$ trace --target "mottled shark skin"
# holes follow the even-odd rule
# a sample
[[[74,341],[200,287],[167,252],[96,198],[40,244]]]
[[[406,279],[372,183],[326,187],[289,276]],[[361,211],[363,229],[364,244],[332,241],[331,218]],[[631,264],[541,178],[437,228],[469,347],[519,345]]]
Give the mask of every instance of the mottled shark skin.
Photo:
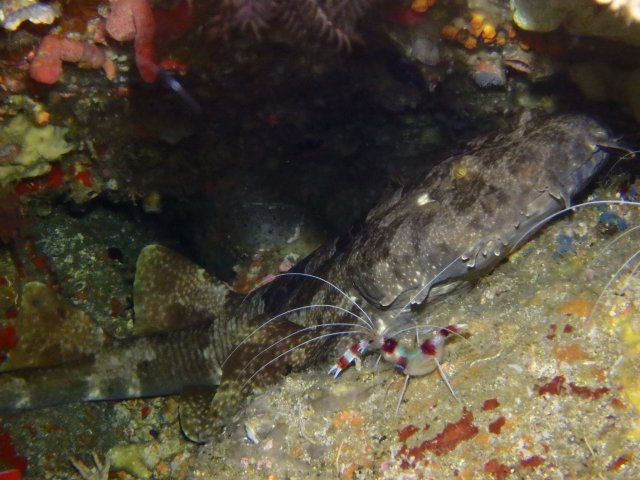
[[[383,309],[407,301],[418,304],[449,290],[460,281],[488,272],[511,251],[539,229],[538,223],[550,214],[570,205],[570,199],[586,185],[603,164],[607,154],[597,147],[607,141],[607,132],[591,119],[583,116],[561,116],[546,121],[526,123],[514,132],[482,139],[464,154],[449,158],[433,169],[425,178],[406,188],[398,191],[371,211],[367,218],[365,230],[355,241],[348,258],[349,277],[370,302]]]
[[[0,374],[0,412],[85,400],[118,399],[181,393],[184,399],[180,407],[182,428],[190,439],[203,442],[215,436],[241,404],[246,392],[259,380],[306,366],[326,354],[328,345],[342,330],[371,333],[370,328],[347,312],[362,316],[354,300],[373,318],[378,329],[391,328],[405,303],[423,304],[461,282],[490,271],[516,247],[543,226],[545,217],[563,208],[598,172],[608,156],[598,145],[611,143],[605,130],[598,122],[582,115],[565,115],[527,122],[512,132],[478,140],[463,154],[450,157],[426,175],[394,193],[371,211],[363,227],[355,234],[339,237],[319,248],[294,268],[293,272],[321,277],[345,290],[346,296],[317,279],[298,275],[284,275],[243,299],[181,256],[155,244],[144,249],[138,261],[134,292],[135,315],[141,337],[124,340],[101,338],[95,344],[97,351],[90,354],[81,349],[67,361],[45,367],[42,362],[25,370],[9,364],[12,371]],[[298,308],[281,318],[273,316]],[[325,305],[317,308],[303,308],[309,305]],[[330,326],[340,322],[351,326]]]

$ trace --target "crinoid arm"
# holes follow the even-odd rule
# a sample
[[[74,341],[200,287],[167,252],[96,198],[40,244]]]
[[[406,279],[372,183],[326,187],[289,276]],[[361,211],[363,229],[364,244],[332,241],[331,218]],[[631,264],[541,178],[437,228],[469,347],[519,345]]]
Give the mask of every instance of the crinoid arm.
[[[71,458],[70,461],[83,480],[107,480],[109,477],[109,472],[111,465],[109,458],[106,458],[103,464],[97,453],[93,452],[92,457],[94,464],[92,467],[88,466],[78,458]]]
[[[216,389],[204,389],[193,388],[189,389],[185,389],[180,396],[179,407],[179,417],[181,429],[186,438],[195,443],[203,443],[213,435],[203,433],[208,431],[207,424],[215,413],[211,413],[212,407],[212,400],[216,393]]]

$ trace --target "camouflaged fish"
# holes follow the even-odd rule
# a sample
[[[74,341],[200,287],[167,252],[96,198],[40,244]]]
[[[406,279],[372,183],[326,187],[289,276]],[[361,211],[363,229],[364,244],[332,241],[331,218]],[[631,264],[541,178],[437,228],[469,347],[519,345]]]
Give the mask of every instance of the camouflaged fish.
[[[159,245],[146,246],[138,259],[134,290],[134,310],[139,336],[125,340],[112,339],[101,332],[87,315],[65,304],[44,285],[33,283],[24,287],[19,321],[22,333],[32,328],[42,334],[24,337],[0,371],[0,411],[5,412],[68,402],[181,394],[180,415],[183,432],[194,441],[205,441],[216,434],[254,380],[305,366],[323,356],[331,339],[322,325],[354,322],[355,301],[384,329],[407,304],[420,305],[493,268],[515,247],[541,227],[544,218],[568,205],[571,198],[593,178],[608,157],[600,146],[609,143],[608,134],[600,124],[586,116],[564,115],[528,122],[513,132],[485,138],[473,143],[465,154],[452,156],[411,185],[403,187],[372,210],[360,232],[328,242],[296,266],[294,271],[323,278],[344,289],[347,297],[317,278],[284,275],[243,299],[183,257]],[[64,330],[67,342],[61,343],[50,334]],[[40,325],[54,317],[59,324]],[[303,308],[309,305],[331,305],[335,307]],[[273,319],[278,313],[292,310],[289,314]],[[290,349],[304,342],[304,348]]]

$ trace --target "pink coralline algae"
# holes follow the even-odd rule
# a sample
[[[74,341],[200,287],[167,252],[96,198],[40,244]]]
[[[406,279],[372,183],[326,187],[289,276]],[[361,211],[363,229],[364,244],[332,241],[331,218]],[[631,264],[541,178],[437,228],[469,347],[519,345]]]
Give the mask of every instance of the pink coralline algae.
[[[156,56],[155,40],[157,34],[167,38],[184,33],[191,25],[193,11],[191,0],[185,0],[171,11],[154,12],[147,0],[112,0],[110,12],[105,22],[100,22],[93,38],[94,42],[107,44],[106,34],[115,40],[123,42],[133,41],[137,68],[143,80],[150,83],[154,82],[160,69]],[[115,77],[115,66],[102,50],[93,44],[48,34],[43,40],[31,65],[30,72],[31,78],[41,83],[52,84],[58,81],[62,73],[62,61],[68,61],[95,68],[103,68],[110,79]]]
[[[106,21],[106,30],[111,37],[119,41],[134,41],[135,57],[138,70],[143,80],[150,83],[155,81],[159,70],[156,58],[155,43],[156,24],[153,12],[147,0],[114,0],[111,5],[111,11]]]
[[[31,63],[29,72],[32,79],[38,82],[46,84],[55,84],[62,75],[62,61],[77,63],[81,66],[92,68],[102,68],[109,79],[115,78],[116,66],[105,54],[102,50],[93,44],[54,35],[46,35],[41,43],[35,57]]]

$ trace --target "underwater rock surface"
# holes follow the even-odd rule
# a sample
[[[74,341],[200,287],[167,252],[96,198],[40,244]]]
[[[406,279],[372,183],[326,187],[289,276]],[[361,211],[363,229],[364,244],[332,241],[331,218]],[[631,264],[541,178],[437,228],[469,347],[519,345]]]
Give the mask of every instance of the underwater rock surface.
[[[542,32],[550,32],[562,27],[572,34],[600,37],[625,42],[636,46],[640,45],[640,27],[638,23],[640,8],[635,0],[630,0],[626,5],[614,5],[621,2],[614,2],[587,0],[568,0],[560,2],[553,0],[509,0],[513,11],[513,19],[518,26],[524,30]],[[631,20],[621,22],[621,15],[615,11],[620,10],[629,16]],[[613,3],[610,9],[598,8],[594,4],[602,4]]]
[[[530,149],[522,148],[525,151],[529,150],[534,152],[538,148],[538,153],[540,158],[554,159],[553,168],[558,167],[557,175],[552,175],[548,178],[544,175],[534,174],[533,178],[529,178],[527,182],[522,178],[523,184],[513,188],[517,190],[524,187],[525,197],[530,200],[523,203],[522,210],[516,209],[516,218],[523,218],[521,225],[525,229],[521,231],[516,229],[517,234],[515,238],[524,238],[530,226],[535,226],[535,222],[550,212],[555,211],[569,198],[574,194],[575,189],[579,187],[583,182],[593,174],[602,163],[604,156],[597,152],[597,147],[595,142],[605,140],[604,133],[598,125],[589,121],[583,117],[561,117],[563,116],[544,122],[539,126],[535,121],[532,126],[525,124],[521,126],[522,131],[517,130],[515,133],[499,137],[499,143],[493,144],[489,143],[489,147],[483,146],[480,142],[480,148],[473,154],[471,154],[454,157],[449,161],[442,164],[442,168],[438,168],[425,178],[425,186],[433,196],[432,201],[442,201],[439,195],[449,191],[457,191],[448,183],[447,176],[443,176],[441,172],[448,172],[448,176],[452,177],[455,182],[466,181],[470,179],[478,183],[491,185],[490,179],[487,178],[481,182],[482,176],[473,174],[469,169],[472,165],[467,165],[468,161],[473,155],[482,156],[487,160],[487,154],[492,152],[499,156],[497,160],[501,166],[514,172],[521,168],[524,176],[530,174],[529,169],[529,163],[516,152],[521,151],[517,148],[514,149],[515,157],[509,155],[499,147],[500,144],[522,146],[521,139],[527,139],[529,140],[536,139],[535,146],[529,142]],[[170,314],[167,320],[175,321],[185,316],[198,318],[197,316],[189,315],[173,310],[161,311],[154,313],[154,306],[163,304],[173,298],[177,301],[167,303],[171,304],[181,305],[188,310],[191,306],[196,307],[196,303],[201,306],[218,298],[218,304],[213,306],[213,310],[221,310],[225,304],[223,300],[225,293],[223,288],[221,293],[210,291],[205,285],[197,290],[201,292],[199,295],[204,297],[191,305],[183,302],[186,300],[183,296],[186,290],[178,287],[188,280],[185,276],[201,279],[207,275],[200,269],[195,269],[192,275],[186,275],[190,267],[186,266],[182,268],[166,269],[158,269],[157,266],[149,269],[149,271],[159,275],[157,280],[150,279],[143,282],[152,284],[155,282],[161,285],[175,285],[175,292],[171,291],[162,292],[161,296],[151,297],[156,298],[145,306],[144,303],[140,303],[140,309],[135,311],[138,317],[144,308],[148,317],[157,317],[161,322],[165,320],[162,316],[168,312]],[[428,202],[419,202],[421,196],[415,193],[420,191],[419,190],[407,188],[404,193],[410,201],[408,204],[405,200],[399,201],[397,196],[392,196],[391,199],[395,198],[391,203],[383,203],[380,208],[372,213],[369,219],[370,225],[371,230],[365,229],[362,238],[363,244],[356,241],[353,259],[346,256],[345,265],[355,266],[359,260],[362,264],[364,262],[357,255],[361,249],[364,253],[375,250],[380,254],[385,254],[384,244],[379,244],[381,239],[375,240],[374,236],[384,232],[384,229],[380,230],[377,221],[381,221],[384,226],[386,219],[392,220],[396,218],[403,218],[402,224],[406,224],[407,227],[415,226],[415,222],[411,223],[411,218],[416,217],[416,211],[409,215],[402,206],[411,206],[415,209],[428,204]],[[480,262],[484,261],[482,256],[499,257],[485,247],[490,243],[495,244],[496,248],[500,248],[500,253],[504,255],[503,247],[510,247],[517,243],[509,235],[502,238],[498,238],[499,242],[492,243],[481,235],[481,242],[477,243],[478,239],[474,237],[470,237],[464,240],[464,241],[473,246],[474,253],[468,255],[465,260],[466,249],[459,250],[462,262],[466,270],[474,266],[478,268],[489,268],[495,264],[492,260],[484,267]],[[447,453],[451,450],[459,443],[474,437],[478,432],[477,426],[471,423],[473,416],[472,410],[464,410],[461,419],[464,423],[463,427],[463,431],[469,430],[462,439],[457,439],[453,447],[446,446],[438,447],[437,454],[442,454]],[[328,264],[326,272],[327,277],[332,280],[341,284],[346,282],[348,277],[344,277],[345,268],[338,263],[342,259],[339,255],[334,258],[330,255],[328,259],[336,265]],[[259,442],[261,436],[270,431],[269,426],[262,425],[261,421],[247,420],[248,424],[244,426],[247,432],[247,436],[255,442]],[[242,304],[237,305],[237,315],[246,310],[259,312],[261,310],[256,310],[257,306],[252,306],[255,302],[252,300],[260,299],[261,292],[257,292],[246,302],[246,308],[242,310]],[[235,413],[235,409],[231,410],[226,406],[218,411],[220,414],[229,415],[229,418],[216,418],[214,423],[229,423]],[[268,464],[273,466],[274,471],[283,471],[282,468],[290,469],[295,469],[295,462],[290,465],[287,460],[283,463],[278,461],[274,462],[268,459]],[[573,389],[580,395],[591,395],[591,390],[576,382],[570,382],[569,385],[573,385]],[[148,261],[139,260],[140,279],[143,280],[150,276],[145,273],[148,266],[153,264]],[[137,472],[144,471],[137,467],[128,467],[123,462],[120,456],[113,454],[113,458],[116,463],[126,470]],[[273,336],[272,340],[255,338],[251,342],[263,342],[255,344],[259,346],[257,355],[261,355],[260,349],[267,346],[277,338]],[[497,217],[502,223],[502,230],[507,233],[520,224],[512,225],[512,220],[504,220],[499,216]],[[142,355],[147,359],[148,366],[156,361],[152,351],[141,349],[137,356]],[[189,410],[190,419],[193,415],[199,415],[201,423],[205,418],[207,424],[205,428],[212,428],[209,424],[212,420],[203,413],[199,413],[196,411]],[[214,360],[213,356],[218,355],[215,350],[218,345],[211,344],[209,348],[215,349],[207,355],[205,350],[204,355],[201,361]],[[351,413],[340,413],[341,417],[346,415],[348,423],[358,424],[362,425],[363,421],[358,416],[354,419],[351,419]],[[141,302],[144,295],[148,288],[135,287],[137,301]],[[140,371],[141,365],[138,358],[131,357],[131,364],[132,372],[136,370]],[[310,259],[310,264],[318,263],[322,267],[323,254],[321,250],[319,257],[313,256]],[[191,436],[192,434],[191,430],[192,419],[188,420],[186,425],[184,417],[182,427]],[[550,388],[562,389],[564,380],[559,380],[561,375],[557,375],[556,383],[561,382],[557,385],[552,383]],[[611,389],[608,385],[597,390],[598,397],[606,393]],[[140,388],[146,388],[148,378],[145,377],[144,382],[140,381],[136,391],[141,392]],[[482,208],[497,209],[507,211],[507,209],[500,209],[501,205],[487,204]],[[550,139],[564,139],[559,143],[553,144],[553,148],[549,147],[552,145],[544,142]],[[179,364],[177,356],[175,365],[166,365],[168,373],[173,371]],[[314,319],[305,318],[299,315],[298,319],[305,321],[307,325],[310,323],[315,323]],[[113,381],[114,389],[118,382],[115,376],[118,372],[114,369],[113,373],[114,377],[106,380]],[[446,224],[445,220],[435,223],[442,228],[453,231],[450,227],[444,227]],[[273,285],[273,289],[276,293],[281,288],[280,281],[276,281]],[[368,235],[371,235],[373,240],[377,243],[367,248]],[[493,198],[488,192],[480,196],[486,202]],[[294,360],[294,356],[290,355],[292,364],[304,365],[304,361]],[[280,305],[272,305],[276,312],[281,311],[287,303]],[[232,366],[231,374],[235,375],[237,369],[242,368],[241,364]],[[237,355],[241,362],[250,357],[251,353],[247,356]],[[558,154],[563,153],[563,163],[560,162],[560,156],[549,155],[554,152]],[[216,313],[217,321],[225,318],[223,313]],[[304,354],[302,350],[297,350],[294,355],[303,355],[300,359],[304,360]],[[311,300],[312,303],[324,303],[328,301],[323,297],[324,300]],[[507,159],[520,158],[521,160],[515,164]],[[473,265],[466,265],[467,261],[471,258],[475,259]],[[166,347],[170,349],[165,352],[171,355],[176,354],[168,347],[172,347],[167,344]],[[385,240],[392,242],[393,236],[385,235]],[[248,412],[253,411],[251,409],[240,412],[240,418]],[[169,281],[169,277],[173,274],[176,276],[175,282]],[[202,353],[194,350],[189,354],[198,356]],[[94,395],[98,395],[90,392],[88,398],[101,398]],[[213,367],[209,366],[201,365],[204,370],[208,368],[216,369],[215,364]],[[143,252],[141,259],[145,258],[145,252],[150,251],[148,246]],[[175,337],[167,336],[165,342],[170,342]],[[263,415],[269,411],[258,410],[257,414]],[[297,301],[294,296],[292,300],[286,300],[296,305]],[[567,171],[574,175],[566,178],[564,176]],[[431,323],[435,317],[430,314],[428,322]],[[500,185],[504,184],[504,179],[508,176],[504,175],[504,178],[499,180]],[[453,272],[452,278],[456,278],[461,274]],[[500,231],[499,224],[492,231],[496,232]],[[441,265],[447,264],[448,260],[440,260]],[[219,325],[214,325],[221,332],[225,332]],[[119,362],[128,357],[126,355],[119,357]],[[160,390],[155,389],[148,392],[162,393]],[[550,165],[547,173],[555,171]],[[474,224],[466,222],[469,230]],[[263,298],[267,300],[274,296],[267,295]],[[68,370],[67,375],[73,375],[73,370]],[[451,219],[455,222],[462,220],[454,217]],[[178,264],[174,261],[169,263],[175,267]],[[466,323],[466,321],[460,321],[456,318],[456,323]],[[277,394],[272,398],[281,398],[281,394]],[[218,447],[222,444],[219,442],[212,442]],[[314,460],[322,461],[321,457],[314,457]],[[555,186],[550,183],[551,179],[556,181]],[[37,404],[36,398],[32,398],[33,404]],[[458,427],[445,427],[444,433],[447,428],[457,429]],[[408,283],[406,288],[412,288],[412,284]],[[403,229],[399,228],[396,230],[402,234]],[[505,198],[509,197],[509,192],[505,192]],[[326,414],[322,414],[320,418],[327,418]],[[400,256],[407,255],[399,250]],[[257,358],[254,356],[249,363],[253,362]],[[163,351],[158,350],[158,353],[164,356]],[[236,361],[236,358],[232,356],[230,361]],[[221,359],[216,357],[216,362],[220,363]],[[478,161],[477,165],[483,165],[482,161]],[[193,375],[195,371],[189,371],[189,375]],[[575,126],[581,127],[576,129],[568,127]],[[398,281],[404,281],[405,279],[399,277]],[[102,383],[97,376],[98,385]],[[405,241],[410,238],[401,236]],[[448,280],[448,277],[444,276],[442,280]],[[234,322],[238,322],[242,319],[234,319]],[[158,383],[160,377],[158,377],[154,383]],[[203,425],[199,425],[194,428],[202,428]],[[194,409],[193,404],[188,409]],[[195,438],[200,438],[196,432]],[[227,461],[234,456],[228,456]],[[422,460],[421,456],[415,460]],[[575,159],[573,155],[578,152]],[[411,269],[411,264],[406,265]],[[329,245],[330,251],[333,245]],[[269,287],[265,290],[269,293]],[[230,330],[232,334],[236,330]],[[18,384],[14,387],[18,390]],[[296,394],[296,398],[299,398],[299,394]],[[295,411],[294,407],[289,411]],[[245,461],[241,459],[241,465]],[[497,186],[493,188],[500,190]],[[394,295],[399,296],[401,292]],[[241,314],[247,316],[246,312]],[[175,339],[177,342],[178,338],[176,335]],[[180,412],[183,414],[188,410]],[[144,451],[148,450],[146,445]],[[185,329],[184,333],[189,334]],[[418,225],[423,224],[418,221]],[[312,268],[311,272],[316,272]],[[140,317],[139,321],[144,321]],[[326,322],[326,320],[321,320],[321,322]],[[177,335],[182,335],[180,331]],[[203,334],[200,338],[205,338]],[[340,383],[340,379],[335,381]],[[213,400],[217,400],[217,395]],[[364,397],[361,401],[365,402]],[[337,422],[342,421],[338,418]],[[483,210],[484,214],[488,212]],[[217,331],[214,328],[213,333]],[[96,357],[99,360],[101,356]],[[526,194],[528,191],[531,195]],[[572,166],[574,162],[576,166]],[[506,185],[510,185],[507,181]],[[418,322],[422,323],[422,319]],[[174,390],[166,390],[170,392]],[[489,167],[490,163],[486,166]]]
[[[459,400],[455,401],[438,374],[412,380],[398,415],[394,410],[404,381],[401,375],[369,357],[360,371],[351,369],[335,381],[326,375],[327,365],[287,377],[283,384],[264,390],[239,417],[227,440],[204,447],[199,453],[194,474],[224,478],[247,475],[251,478],[277,477],[312,478],[319,472],[335,478],[503,478],[513,475],[527,477],[636,478],[640,473],[634,454],[638,446],[637,380],[629,374],[638,368],[636,292],[635,281],[627,285],[621,297],[613,289],[603,290],[611,273],[635,251],[633,241],[614,244],[598,233],[598,207],[589,207],[549,227],[478,284],[476,288],[437,303],[428,310],[429,323],[469,323],[469,337],[451,341],[443,368]],[[571,239],[571,250],[559,254],[558,239],[567,234]],[[633,223],[638,214],[636,205],[617,211]]]
[[[13,118],[7,125],[0,128],[0,143],[3,147],[0,151],[0,187],[5,187],[13,182],[27,178],[37,177],[49,172],[51,163],[59,159],[65,154],[71,151],[74,147],[65,141],[66,128],[52,125],[41,126],[33,125],[27,116],[20,115]]]
[[[136,325],[134,310],[140,306],[148,318],[160,313],[172,328],[182,320],[156,307],[177,292],[170,289],[137,303],[133,285],[136,258],[145,245],[162,243],[193,259],[208,255],[235,291],[247,292],[317,244],[323,233],[355,233],[379,199],[408,186],[479,134],[508,130],[521,114],[583,113],[603,119],[629,149],[637,149],[640,112],[638,0],[570,0],[563,2],[515,0],[415,0],[407,2],[288,0],[274,2],[146,1],[38,2],[34,0],[0,1],[0,289],[0,369],[81,354],[105,338],[130,336],[155,324]],[[329,357],[274,384],[264,384],[246,399],[247,407],[220,419],[227,426],[218,442],[202,446],[187,441],[179,429],[181,398],[165,397],[68,405],[2,416],[0,420],[0,477],[102,480],[108,474],[93,466],[92,451],[110,462],[111,476],[124,479],[278,478],[623,478],[640,478],[639,300],[635,267],[637,206],[592,206],[559,219],[471,288],[446,296],[417,313],[424,324],[468,323],[464,338],[450,338],[442,366],[458,399],[454,399],[439,374],[412,379],[395,415],[405,377],[369,356],[334,380],[326,373],[354,337],[323,353]],[[50,34],[101,52],[116,66],[116,75],[66,62],[55,86],[41,85],[28,76],[36,50]],[[622,162],[599,178],[595,198],[638,199],[634,160]],[[104,36],[105,20],[116,21],[114,4],[146,25],[130,41],[118,42]],[[45,313],[48,320],[82,318],[83,331],[50,326],[30,340],[16,327]],[[37,134],[32,144],[57,153],[53,159],[26,145],[24,132],[10,139],[2,134],[18,120]],[[287,205],[274,217],[252,208],[257,203]],[[78,341],[67,353],[48,348],[61,337]],[[203,275],[202,296],[209,295],[205,272],[189,262],[182,267]],[[68,460],[76,456],[95,471],[79,473]],[[173,286],[171,270],[152,270]],[[310,235],[288,245],[298,227]],[[194,252],[194,230],[206,237]]]

